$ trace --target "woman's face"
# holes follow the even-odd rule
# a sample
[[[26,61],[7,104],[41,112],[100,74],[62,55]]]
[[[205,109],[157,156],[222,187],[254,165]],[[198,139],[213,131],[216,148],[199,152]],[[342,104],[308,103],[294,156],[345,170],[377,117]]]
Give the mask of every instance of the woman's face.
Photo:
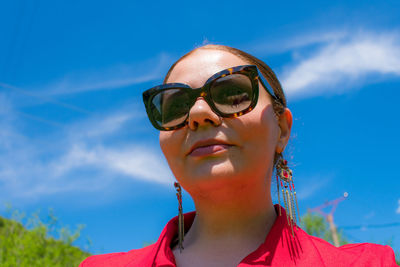
[[[204,194],[204,190],[232,187],[242,188],[248,185],[269,187],[269,181],[265,178],[271,176],[274,155],[276,151],[280,152],[286,144],[288,136],[282,137],[282,132],[279,126],[280,120],[276,118],[269,96],[260,83],[259,97],[256,107],[250,112],[235,118],[222,118],[214,113],[203,98],[198,98],[189,113],[188,123],[185,127],[171,131],[161,131],[159,136],[161,148],[175,177],[190,194]],[[208,78],[217,72],[230,67],[250,64],[227,51],[199,49],[177,64],[171,73],[167,83],[186,83],[193,88],[198,88],[204,85]],[[290,125],[289,132],[284,135],[290,134]]]

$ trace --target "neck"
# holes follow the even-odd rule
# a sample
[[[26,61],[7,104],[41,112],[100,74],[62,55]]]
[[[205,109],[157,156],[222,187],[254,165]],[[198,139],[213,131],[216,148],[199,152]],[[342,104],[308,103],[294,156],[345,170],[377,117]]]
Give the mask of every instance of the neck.
[[[196,209],[196,216],[192,225],[189,231],[185,237],[185,246],[196,244],[217,244],[226,243],[230,244],[237,243],[258,244],[262,243],[265,239],[276,218],[275,210],[271,199],[269,186],[260,187],[255,190],[255,187],[251,186],[238,186],[237,191],[233,188],[214,190],[206,195],[197,196],[193,196]]]

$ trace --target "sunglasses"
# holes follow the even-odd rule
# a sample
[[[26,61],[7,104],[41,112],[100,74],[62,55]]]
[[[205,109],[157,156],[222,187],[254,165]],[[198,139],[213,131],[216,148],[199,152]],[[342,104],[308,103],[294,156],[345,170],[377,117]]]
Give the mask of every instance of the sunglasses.
[[[174,130],[183,127],[187,124],[190,109],[199,97],[203,97],[214,113],[222,117],[238,117],[251,111],[257,104],[259,88],[259,81],[272,98],[284,106],[283,101],[275,95],[273,90],[269,84],[264,78],[255,65],[244,65],[226,69],[219,72],[210,77],[202,87],[198,88],[194,88],[182,83],[168,83],[154,87],[143,92],[143,99],[149,119],[152,124],[156,129],[164,131]]]

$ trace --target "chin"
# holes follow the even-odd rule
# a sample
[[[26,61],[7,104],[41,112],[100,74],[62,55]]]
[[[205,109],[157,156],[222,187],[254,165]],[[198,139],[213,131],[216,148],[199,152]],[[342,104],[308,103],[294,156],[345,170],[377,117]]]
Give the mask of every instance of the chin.
[[[241,180],[244,175],[237,166],[233,165],[230,161],[219,161],[218,163],[210,161],[200,166],[189,166],[184,176],[186,180],[181,182],[191,187],[198,189],[203,188],[207,188],[208,189],[231,184],[235,180]]]
[[[197,177],[194,179],[211,179],[219,177],[228,177],[234,175],[238,171],[239,167],[236,162],[232,162],[230,158],[219,158],[215,157],[215,158],[210,157],[202,160],[201,161],[193,162],[187,165],[186,174],[187,177]]]

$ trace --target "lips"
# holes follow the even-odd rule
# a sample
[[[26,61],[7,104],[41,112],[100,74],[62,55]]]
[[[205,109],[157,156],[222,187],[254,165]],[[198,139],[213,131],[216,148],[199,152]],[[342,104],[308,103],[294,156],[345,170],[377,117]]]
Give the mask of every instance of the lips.
[[[208,140],[204,140],[197,142],[192,146],[187,155],[194,156],[200,156],[215,153],[219,151],[228,149],[228,148],[233,145],[225,141],[221,140],[211,139],[206,139]]]

